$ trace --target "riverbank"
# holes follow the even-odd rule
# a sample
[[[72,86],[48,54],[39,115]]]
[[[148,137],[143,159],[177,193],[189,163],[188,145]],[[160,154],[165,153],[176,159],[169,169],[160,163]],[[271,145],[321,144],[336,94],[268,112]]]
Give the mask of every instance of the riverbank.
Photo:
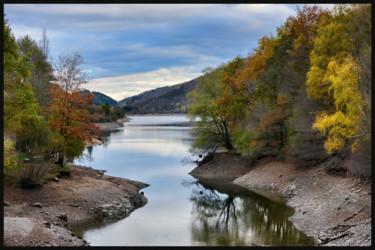
[[[124,117],[124,118],[119,119],[114,122],[110,122],[94,123],[97,126],[103,131],[104,130],[114,129],[124,127],[124,123],[129,121],[132,120],[128,117]],[[90,142],[86,141],[85,146],[88,147],[86,146],[100,145],[104,143],[103,139],[100,137],[96,138],[95,138]]]
[[[122,127],[124,127],[124,123],[127,122],[129,122],[131,119],[127,117],[126,117],[119,119],[114,122],[110,122],[94,123],[96,125],[102,130],[109,129],[117,128]]]
[[[371,246],[371,178],[361,178],[347,173],[343,174],[327,173],[325,169],[319,166],[307,168],[302,168],[295,165],[270,158],[265,158],[255,162],[235,154],[216,154],[213,160],[199,166],[189,174],[198,179],[232,183],[242,186],[271,199],[284,202],[295,209],[295,214],[288,219],[295,224],[297,229],[314,238],[315,244],[319,246]]]
[[[118,177],[108,176],[104,174],[105,170],[97,170],[87,167],[75,165],[70,165],[72,170],[71,175],[45,182],[41,188],[27,189],[23,189],[17,183],[10,180],[4,180],[4,246],[89,246],[89,243],[79,238],[67,229],[70,223],[97,218],[108,218],[113,220],[123,218],[130,214],[136,209],[143,206],[147,203],[147,199],[140,190],[150,185],[144,183]]]

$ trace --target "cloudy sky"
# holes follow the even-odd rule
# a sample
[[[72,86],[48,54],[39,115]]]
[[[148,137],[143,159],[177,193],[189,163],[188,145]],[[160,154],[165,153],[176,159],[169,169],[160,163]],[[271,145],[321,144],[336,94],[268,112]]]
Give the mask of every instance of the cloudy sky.
[[[79,52],[84,58],[85,64],[81,66],[88,72],[92,79],[89,83],[82,87],[103,93],[118,101],[151,89],[179,83],[193,79],[201,75],[204,68],[218,66],[238,56],[246,57],[256,47],[259,39],[265,35],[276,34],[276,28],[282,25],[289,16],[296,16],[296,4],[106,4],[4,4],[4,12],[14,35],[18,38],[27,35],[37,41],[41,39],[44,27],[50,42],[50,59],[52,63],[56,62],[61,53]],[[332,8],[333,4],[319,5],[323,8]]]

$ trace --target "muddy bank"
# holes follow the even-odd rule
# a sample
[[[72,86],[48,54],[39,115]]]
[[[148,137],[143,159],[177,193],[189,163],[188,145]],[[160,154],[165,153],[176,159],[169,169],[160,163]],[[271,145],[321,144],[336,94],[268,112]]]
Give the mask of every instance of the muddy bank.
[[[265,158],[255,163],[237,155],[217,154],[213,160],[194,169],[190,174],[195,178],[220,182],[230,182],[242,186],[271,199],[282,200],[295,209],[294,215],[289,218],[299,230],[314,238],[315,244],[323,246],[371,246],[371,180],[367,178],[360,178],[348,173],[341,174],[327,173],[324,168],[318,166],[311,168],[301,168],[289,163],[277,161],[271,158]]]
[[[45,182],[41,188],[31,189],[21,189],[18,184],[7,181],[4,185],[4,246],[87,246],[89,244],[76,236],[67,229],[70,223],[96,218],[109,218],[113,220],[119,219],[128,216],[136,209],[143,206],[147,203],[147,199],[140,190],[150,185],[147,184],[118,177],[114,177],[105,175],[103,170],[97,170],[87,167],[74,165],[70,176],[58,178],[57,180]]]

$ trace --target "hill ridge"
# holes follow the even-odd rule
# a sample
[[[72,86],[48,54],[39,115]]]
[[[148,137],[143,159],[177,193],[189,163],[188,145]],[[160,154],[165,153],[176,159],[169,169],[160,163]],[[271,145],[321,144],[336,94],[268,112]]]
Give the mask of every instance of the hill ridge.
[[[161,114],[172,113],[187,113],[187,100],[186,96],[190,91],[194,90],[198,82],[198,78],[181,83],[175,84],[170,86],[166,86],[148,90],[137,95],[125,98],[117,103],[118,105],[124,108],[125,112],[129,114],[153,114],[157,113]]]

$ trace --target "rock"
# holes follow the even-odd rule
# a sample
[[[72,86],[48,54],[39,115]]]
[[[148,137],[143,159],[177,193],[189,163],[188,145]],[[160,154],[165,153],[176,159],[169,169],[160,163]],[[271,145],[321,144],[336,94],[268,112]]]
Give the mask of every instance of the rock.
[[[59,181],[58,177],[55,177],[51,180],[55,180],[53,181],[58,182]]]
[[[49,228],[51,228],[51,223],[46,221],[42,224],[46,227]]]
[[[292,184],[293,185],[290,185],[284,189],[282,190],[281,194],[286,198],[291,198],[296,195],[296,190],[295,192],[296,186]]]
[[[3,205],[6,206],[11,206],[11,205],[8,201],[4,201]]]
[[[79,208],[79,205],[77,204],[70,204],[68,205],[74,207]]]
[[[73,188],[67,187],[66,190],[71,192],[75,192],[71,189]]]
[[[97,170],[98,174],[102,175],[108,170]]]
[[[42,208],[42,204],[39,202],[37,202],[32,205],[35,207],[37,207]]]
[[[57,218],[61,220],[66,221],[68,220],[67,214],[65,213],[61,213],[60,215],[56,216]]]

